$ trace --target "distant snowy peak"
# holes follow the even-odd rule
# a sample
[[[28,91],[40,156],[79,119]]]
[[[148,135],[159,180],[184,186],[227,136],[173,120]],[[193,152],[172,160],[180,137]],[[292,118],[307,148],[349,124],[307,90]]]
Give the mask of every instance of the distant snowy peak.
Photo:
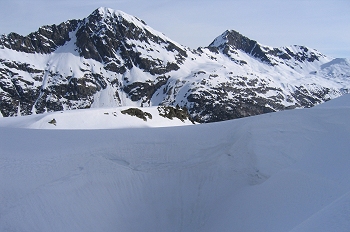
[[[225,46],[228,42],[228,38],[227,38],[229,33],[231,32],[227,30],[224,33],[214,39],[214,41],[208,46],[210,47],[214,47],[221,48]]]
[[[233,30],[226,30],[226,31],[215,39],[209,46],[210,47],[217,47],[221,49],[225,48],[229,46],[234,49],[238,49],[251,52],[256,44],[257,44],[257,42],[248,38]],[[251,47],[251,49],[247,48]]]
[[[266,55],[261,46],[257,41],[249,39],[249,38],[242,35],[236,31],[232,30],[226,30],[223,34],[216,38],[209,46],[210,47],[216,47],[223,53],[229,56],[231,56],[231,54],[237,54],[237,50],[240,50],[254,57],[259,59],[263,62],[265,62],[269,64],[271,64],[271,62]]]
[[[234,30],[227,30],[215,39],[209,46],[209,48],[217,48],[221,52],[231,57],[232,56],[237,55],[238,50],[243,52],[263,62],[273,66],[282,62],[279,60],[289,60],[293,59],[296,61],[303,62],[305,61],[310,62],[317,61],[321,58],[326,56],[313,49],[308,48],[304,46],[300,46],[296,45],[285,47],[279,48],[275,48],[263,45],[254,40],[250,39]]]

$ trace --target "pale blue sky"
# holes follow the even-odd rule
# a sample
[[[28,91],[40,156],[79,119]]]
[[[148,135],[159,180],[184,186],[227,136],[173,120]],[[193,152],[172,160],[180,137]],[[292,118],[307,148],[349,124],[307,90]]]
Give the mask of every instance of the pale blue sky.
[[[81,19],[88,16],[95,9],[104,6],[123,11],[144,20],[150,26],[178,42],[192,48],[209,45],[214,39],[227,29],[232,29],[263,44],[276,47],[296,44],[303,45],[313,48],[329,56],[350,58],[350,0],[344,0],[205,0],[150,0],[146,1],[132,0],[38,0],[0,0],[0,34],[6,34],[12,31],[24,35],[36,30],[42,25],[57,24],[70,19]]]

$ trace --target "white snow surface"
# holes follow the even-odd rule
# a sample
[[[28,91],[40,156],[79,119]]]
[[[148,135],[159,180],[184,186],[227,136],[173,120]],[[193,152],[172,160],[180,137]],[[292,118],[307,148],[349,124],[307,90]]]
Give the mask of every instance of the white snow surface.
[[[0,231],[195,231],[309,231],[350,231],[350,168],[350,95],[346,95],[313,108],[293,110],[216,123],[177,127],[149,128],[130,128],[83,130],[73,130],[79,114],[81,120],[106,117],[107,122],[116,109],[89,110],[11,118],[0,118]],[[55,128],[64,123],[73,127],[68,130],[35,130],[27,128]],[[56,127],[46,122],[54,116],[58,122]],[[101,115],[105,110],[109,115]],[[118,112],[116,119],[121,118]]]
[[[158,127],[166,127],[190,125],[194,124],[189,120],[182,121],[177,118],[170,119],[160,116],[157,107],[147,107],[143,108],[137,107],[114,107],[112,108],[101,108],[85,109],[69,111],[61,111],[27,116],[23,116],[18,118],[11,117],[5,118],[1,118],[0,123],[0,127],[14,127],[19,128],[42,129],[62,129],[66,130],[83,129],[106,129],[127,128]],[[131,108],[137,108],[147,113],[151,114],[151,118],[146,117],[146,121],[138,117],[123,113],[121,112]],[[48,123],[55,119],[56,123]]]

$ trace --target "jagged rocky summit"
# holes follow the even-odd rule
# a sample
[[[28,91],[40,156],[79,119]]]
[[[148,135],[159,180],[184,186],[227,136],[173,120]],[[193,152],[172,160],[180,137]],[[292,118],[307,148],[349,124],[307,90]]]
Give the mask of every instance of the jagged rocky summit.
[[[0,110],[3,117],[43,113],[49,111],[57,111],[100,107],[169,105],[173,106],[186,107],[193,118],[199,122],[214,122],[288,109],[313,106],[349,92],[350,82],[350,61],[346,59],[328,57],[313,49],[297,45],[279,48],[274,48],[262,45],[232,30],[226,31],[215,39],[208,47],[193,49],[179,44],[153,29],[140,19],[122,12],[106,8],[99,8],[86,18],[81,20],[70,20],[59,25],[43,26],[37,31],[25,36],[12,33],[0,36]]]

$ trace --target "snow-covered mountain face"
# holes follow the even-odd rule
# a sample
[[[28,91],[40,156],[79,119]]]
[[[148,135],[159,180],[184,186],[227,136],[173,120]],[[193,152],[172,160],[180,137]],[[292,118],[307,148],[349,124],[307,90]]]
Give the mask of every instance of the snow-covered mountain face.
[[[301,46],[274,48],[262,45],[234,31],[227,31],[218,37],[207,47],[194,50],[179,44],[153,29],[137,18],[120,11],[100,7],[84,20],[72,20],[56,25],[42,27],[36,32],[23,36],[13,33],[0,37],[0,110],[4,117],[74,109],[123,106],[144,106],[169,105],[186,107],[194,119],[200,122],[213,122],[299,107],[309,107],[347,93],[350,87],[350,61],[346,59],[335,59],[326,56],[315,50]]]

